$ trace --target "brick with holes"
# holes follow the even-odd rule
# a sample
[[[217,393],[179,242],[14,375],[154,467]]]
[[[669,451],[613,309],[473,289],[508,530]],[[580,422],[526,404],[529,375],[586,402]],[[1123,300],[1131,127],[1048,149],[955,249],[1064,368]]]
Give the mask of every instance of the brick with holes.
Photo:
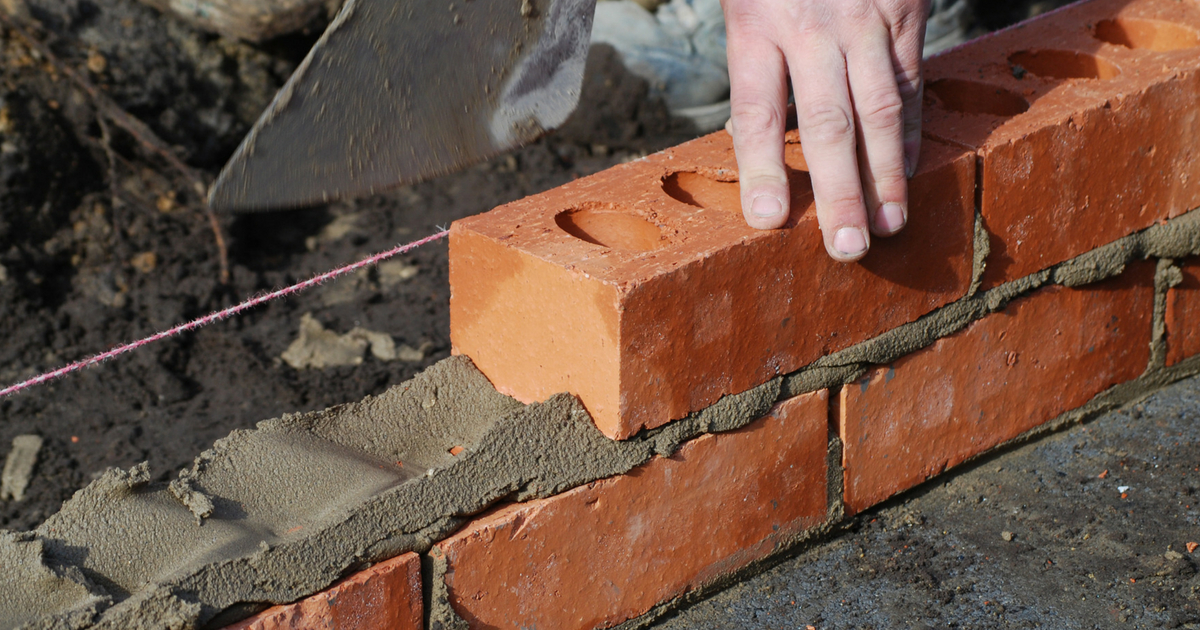
[[[1171,0],[1099,0],[1078,4],[978,40],[926,63],[925,134],[977,150],[980,158],[980,197],[982,218],[991,238],[991,251],[983,281],[983,289],[1025,276],[1200,206],[1200,53],[1200,4]]]
[[[966,294],[972,277],[974,156],[972,152],[929,141],[911,187],[910,224],[899,236],[876,240],[862,263],[846,265],[828,259],[817,225],[801,146],[789,142],[786,152],[793,187],[793,219],[783,230],[759,231],[745,226],[738,199],[737,173],[730,136],[723,131],[454,223],[450,242],[451,334],[454,353],[467,354],[500,391],[530,403],[564,391],[578,395],[604,434],[619,440],[711,405],[724,395],[742,392],[833,352],[905,323]]]

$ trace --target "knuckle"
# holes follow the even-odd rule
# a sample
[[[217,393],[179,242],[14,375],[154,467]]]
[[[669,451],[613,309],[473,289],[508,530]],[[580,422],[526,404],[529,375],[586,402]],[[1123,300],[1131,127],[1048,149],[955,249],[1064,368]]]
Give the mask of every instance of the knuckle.
[[[897,90],[881,90],[867,97],[860,107],[859,114],[863,125],[874,129],[887,128],[900,126],[903,122],[904,102]]]
[[[875,14],[876,8],[876,3],[872,0],[850,0],[842,3],[842,13],[844,17],[854,22],[862,21]]]
[[[895,170],[889,169],[887,172],[880,174],[874,178],[874,188],[879,192],[878,196],[888,201],[896,201],[903,197],[907,189],[907,178],[901,167]]]
[[[728,29],[731,35],[735,37],[739,34],[751,35],[763,31],[766,22],[761,3],[753,2],[727,2],[724,8],[724,12]]]
[[[807,134],[818,142],[829,143],[841,142],[853,137],[854,131],[854,124],[848,112],[842,107],[829,103],[830,104],[818,104],[807,111],[802,122]]]
[[[817,195],[818,207],[824,209],[828,216],[837,217],[841,220],[850,220],[861,215],[865,217],[865,198],[862,186],[855,177],[851,181],[832,183],[826,183],[823,190],[816,191]]]
[[[737,136],[761,136],[771,134],[782,136],[784,125],[784,113],[779,109],[766,104],[760,99],[740,101],[733,104],[731,111],[732,125]]]

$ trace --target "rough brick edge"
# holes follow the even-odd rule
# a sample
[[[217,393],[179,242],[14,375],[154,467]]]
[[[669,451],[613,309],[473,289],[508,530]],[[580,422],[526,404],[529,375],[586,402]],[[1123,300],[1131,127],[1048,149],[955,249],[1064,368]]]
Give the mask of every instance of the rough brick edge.
[[[272,607],[252,617],[227,627],[227,630],[272,630],[283,629],[298,630],[334,627],[344,630],[418,630],[423,627],[424,614],[423,589],[419,556],[411,552],[375,565],[348,577],[326,590],[292,604]]]

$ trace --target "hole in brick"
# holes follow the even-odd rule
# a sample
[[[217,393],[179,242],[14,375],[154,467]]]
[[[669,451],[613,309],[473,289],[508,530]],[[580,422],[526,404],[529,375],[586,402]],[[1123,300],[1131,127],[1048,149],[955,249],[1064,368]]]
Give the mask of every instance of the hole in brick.
[[[999,87],[960,79],[939,79],[928,83],[927,90],[931,93],[949,110],[969,114],[983,114],[1001,117],[1015,116],[1028,110],[1029,102],[1019,95]]]
[[[694,207],[724,210],[741,214],[740,197],[740,187],[738,181],[722,181],[694,172],[676,172],[663,179],[663,189],[670,197]]]
[[[556,224],[563,230],[574,237],[587,242],[616,250],[642,252],[655,250],[664,246],[666,241],[661,229],[649,221],[618,206],[599,204],[561,212],[555,218]]]
[[[681,202],[698,208],[722,210],[741,215],[740,185],[736,179],[720,179],[699,173],[683,171],[671,174],[662,180],[663,190],[671,197]],[[811,180],[808,172],[796,167],[801,166],[805,167],[798,145],[794,145],[797,149],[785,151],[785,165],[793,204],[800,202],[811,190]]]
[[[1015,53],[1008,58],[1014,69],[1019,68],[1039,77],[1055,79],[1100,79],[1105,80],[1114,78],[1121,73],[1115,66],[1104,60],[1088,54],[1073,51],[1053,50],[1029,50]]]
[[[1159,52],[1164,52],[1194,47],[1200,45],[1200,33],[1191,28],[1174,23],[1156,20],[1124,18],[1099,21],[1093,28],[1093,35],[1101,41],[1134,49],[1147,49]]]

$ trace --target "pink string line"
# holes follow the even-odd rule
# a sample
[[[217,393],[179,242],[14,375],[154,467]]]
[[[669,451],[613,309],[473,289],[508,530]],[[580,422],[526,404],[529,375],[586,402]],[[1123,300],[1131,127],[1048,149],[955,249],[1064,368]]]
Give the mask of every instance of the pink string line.
[[[227,318],[264,303],[291,295],[325,282],[404,253],[446,237],[450,231],[444,230],[425,238],[370,257],[344,267],[327,272],[295,285],[258,296],[237,305],[210,314],[134,342],[119,346],[110,350],[0,390],[0,399],[132,351],[157,341],[178,335]]]

